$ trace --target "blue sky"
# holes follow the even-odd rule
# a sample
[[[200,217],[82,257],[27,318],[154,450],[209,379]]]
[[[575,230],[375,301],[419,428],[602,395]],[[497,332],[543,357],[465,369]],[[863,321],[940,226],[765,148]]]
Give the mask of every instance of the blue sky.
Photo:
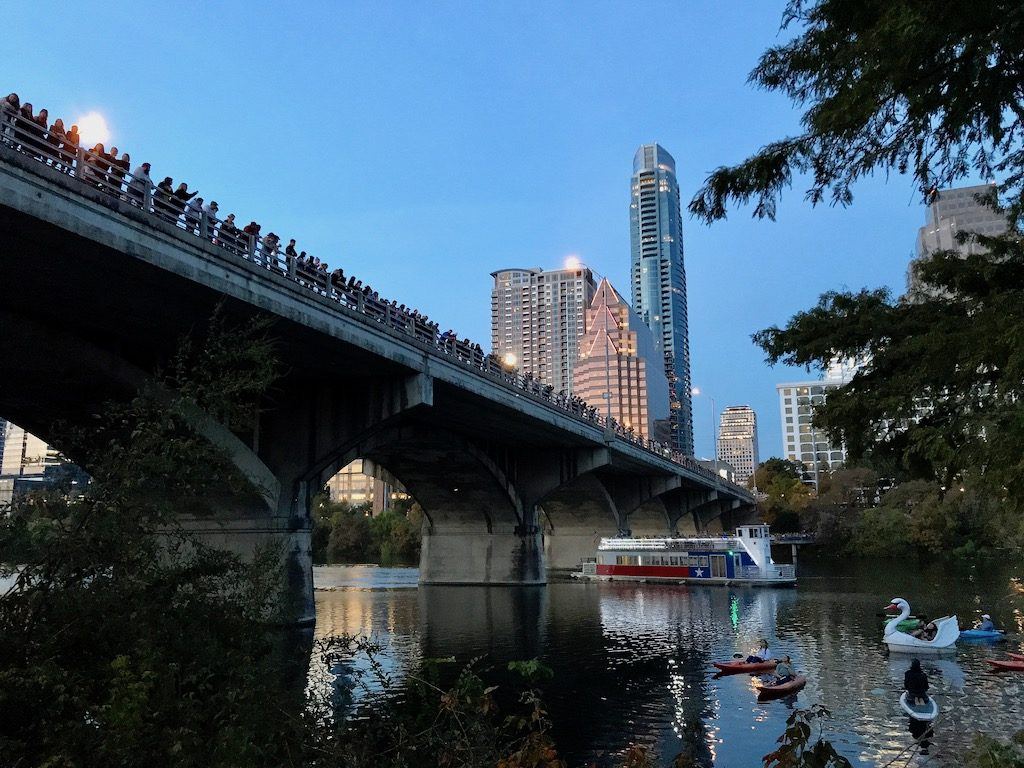
[[[253,219],[371,285],[489,347],[490,271],[510,266],[557,267],[573,253],[629,294],[629,179],[637,145],[657,140],[675,156],[684,206],[711,169],[741,159],[764,143],[796,131],[798,114],[784,97],[754,90],[745,80],[761,51],[779,39],[780,2],[493,2],[118,3],[78,1],[71,12],[63,2],[14,0],[4,6],[4,89],[68,119],[98,109],[109,121],[114,144],[153,164],[153,176],[186,181],[242,220]],[[857,186],[852,209],[809,208],[798,185],[782,199],[776,222],[755,221],[742,209],[711,228],[688,218],[684,225],[693,381],[705,393],[694,402],[697,453],[712,452],[712,405],[752,404],[759,415],[761,459],[782,451],[775,383],[807,376],[800,370],[767,367],[749,335],[811,305],[825,289],[888,285],[900,291],[924,210],[909,179],[876,177]]]

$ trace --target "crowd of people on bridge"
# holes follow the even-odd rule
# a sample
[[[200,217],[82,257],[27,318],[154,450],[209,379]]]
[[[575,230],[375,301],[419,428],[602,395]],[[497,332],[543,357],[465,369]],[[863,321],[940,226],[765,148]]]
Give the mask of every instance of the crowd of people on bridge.
[[[35,111],[33,105],[12,92],[0,102],[0,141],[119,200],[146,211],[236,255],[247,258],[314,291],[419,340],[431,344],[460,361],[499,378],[578,417],[604,424],[595,408],[578,397],[544,384],[528,372],[524,376],[467,338],[460,339],[453,330],[440,331],[438,324],[414,308],[381,297],[371,286],[299,248],[294,237],[281,249],[282,238],[273,231],[263,235],[261,225],[253,220],[239,228],[234,212],[221,219],[219,204],[213,200],[208,202],[186,183],[167,176],[154,184],[151,164],[145,161],[131,168],[131,156],[112,145],[109,150],[100,142],[89,149],[83,148],[78,125],[67,128],[60,117],[51,123],[46,108]],[[664,444],[643,438],[611,418],[607,423],[618,435],[707,477],[718,477],[710,470]]]

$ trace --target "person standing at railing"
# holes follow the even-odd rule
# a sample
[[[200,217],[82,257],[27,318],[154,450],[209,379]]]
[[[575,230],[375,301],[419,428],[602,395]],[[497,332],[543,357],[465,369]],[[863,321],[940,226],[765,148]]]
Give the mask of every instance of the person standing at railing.
[[[231,213],[227,217],[220,225],[217,239],[218,243],[237,253],[238,251],[240,232],[235,223],[235,214]]]
[[[46,140],[49,147],[49,153],[53,158],[53,164],[54,168],[60,169],[61,159],[60,148],[66,136],[66,133],[62,119],[58,118],[49,128]]]
[[[104,168],[105,173],[104,180],[105,189],[108,191],[114,191],[119,193],[121,189],[121,183],[117,176],[118,162],[118,147],[112,146],[109,152],[105,152],[103,156]]]
[[[72,125],[70,129],[64,134],[60,151],[60,155],[62,168],[65,172],[70,172],[74,163],[77,159],[80,142],[79,130],[77,125]]]
[[[218,220],[219,205],[216,201],[213,201],[203,206],[202,211],[206,219],[206,235],[210,242],[215,242],[216,238],[216,227]]]
[[[174,209],[172,201],[174,193],[173,182],[172,177],[167,176],[155,186],[153,201],[155,213],[164,218],[169,220],[173,220]]]
[[[144,208],[147,194],[153,187],[152,181],[150,175],[151,164],[145,161],[131,172],[132,177],[128,184],[128,189],[127,189],[129,202]]]
[[[129,171],[130,167],[130,156],[126,153],[122,153],[119,159],[117,155],[117,147],[112,147],[110,154],[109,162],[110,170],[109,181],[114,190],[119,193],[121,192],[124,184],[125,177]]]
[[[178,186],[173,193],[170,202],[173,207],[174,217],[175,221],[184,214],[186,205],[191,199],[197,195],[197,191],[194,190],[189,192],[186,183],[182,182]]]
[[[242,229],[243,236],[243,241],[249,254],[254,253],[256,244],[258,242],[261,226],[254,221],[252,221]]]
[[[102,143],[97,143],[92,149],[88,151],[85,159],[84,166],[80,170],[79,177],[85,182],[93,185],[97,184],[102,175],[102,170],[104,166],[102,158],[105,153],[104,147]]]
[[[293,237],[289,242],[285,249],[285,255],[289,262],[290,263],[295,262],[298,257],[296,250],[296,241]]]
[[[12,92],[0,102],[0,135],[8,137],[12,137],[19,112],[21,107],[20,98],[16,93]]]
[[[185,209],[185,219],[186,229],[193,234],[198,234],[202,217],[204,198],[197,196],[187,202]]]

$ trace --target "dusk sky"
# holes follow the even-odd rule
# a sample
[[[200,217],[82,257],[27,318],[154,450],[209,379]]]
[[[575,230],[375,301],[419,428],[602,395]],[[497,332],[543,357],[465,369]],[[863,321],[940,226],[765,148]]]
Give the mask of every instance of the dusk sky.
[[[34,2],[4,4],[5,91],[72,121],[95,109],[107,119],[114,145],[153,165],[152,175],[186,182],[246,223],[251,219],[370,284],[383,295],[412,306],[490,349],[490,272],[510,266],[556,268],[574,254],[629,296],[629,183],[633,153],[642,142],[658,141],[675,156],[684,207],[712,168],[741,160],[764,143],[797,131],[798,113],[783,96],[759,92],[745,82],[761,51],[778,40],[783,2],[385,3],[176,3]],[[775,222],[753,220],[745,209],[710,227],[684,218],[693,383],[705,393],[694,401],[697,454],[712,453],[712,405],[752,404],[759,418],[761,459],[782,452],[775,383],[808,377],[803,370],[767,367],[749,334],[787,319],[829,289],[887,285],[900,292],[924,209],[910,179],[877,177],[857,186],[851,209],[810,208],[799,183],[784,197]]]

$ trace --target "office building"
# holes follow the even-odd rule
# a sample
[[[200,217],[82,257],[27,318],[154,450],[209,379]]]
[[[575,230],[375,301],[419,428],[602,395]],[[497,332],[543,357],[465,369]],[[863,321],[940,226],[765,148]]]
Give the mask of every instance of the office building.
[[[574,368],[585,329],[586,311],[593,299],[596,288],[591,270],[580,265],[569,268],[550,271],[516,268],[497,271],[491,274],[495,281],[492,291],[492,351],[496,357],[560,391],[572,393]]]
[[[55,479],[54,471],[66,463],[61,460],[57,451],[41,439],[12,423],[6,422],[3,430],[2,451],[0,451],[0,507],[10,504],[16,496],[35,489],[43,488]],[[85,477],[74,465],[67,464],[84,483]]]
[[[803,463],[807,469],[803,480],[816,486],[821,473],[841,468],[846,460],[846,450],[843,444],[833,444],[826,433],[812,424],[814,408],[825,403],[829,391],[846,383],[842,378],[826,378],[821,380],[783,383],[775,385],[779,398],[783,443],[783,457],[789,460]]]
[[[585,331],[575,368],[573,393],[628,428],[645,437],[665,442],[669,437],[669,423],[670,411],[668,382],[663,369],[662,356],[655,343],[650,330],[615,290],[607,279],[602,279],[586,315]]]
[[[1008,221],[1005,215],[979,201],[979,197],[994,195],[995,185],[979,185],[966,187],[937,190],[930,194],[926,224],[918,230],[915,257],[908,266],[907,289],[911,297],[922,289],[916,276],[919,260],[937,251],[956,251],[964,256],[982,253],[985,249],[975,242],[958,243],[956,235],[960,232],[970,232],[990,236],[1002,235],[1008,228]]]
[[[371,512],[375,515],[391,508],[396,500],[409,498],[402,487],[364,473],[364,466],[362,460],[355,460],[342,469],[328,480],[326,486],[332,501],[346,503],[352,506],[369,505]]]
[[[684,263],[680,195],[675,173],[675,161],[665,149],[657,144],[647,144],[640,147],[634,156],[630,206],[632,306],[635,311],[650,328],[663,359],[670,388],[672,446],[687,455],[693,456],[693,429],[685,267]]]
[[[759,463],[757,424],[756,414],[749,405],[729,406],[723,410],[720,416],[719,432],[717,444],[717,460],[726,462],[734,468],[735,482],[745,485],[756,469]]]

